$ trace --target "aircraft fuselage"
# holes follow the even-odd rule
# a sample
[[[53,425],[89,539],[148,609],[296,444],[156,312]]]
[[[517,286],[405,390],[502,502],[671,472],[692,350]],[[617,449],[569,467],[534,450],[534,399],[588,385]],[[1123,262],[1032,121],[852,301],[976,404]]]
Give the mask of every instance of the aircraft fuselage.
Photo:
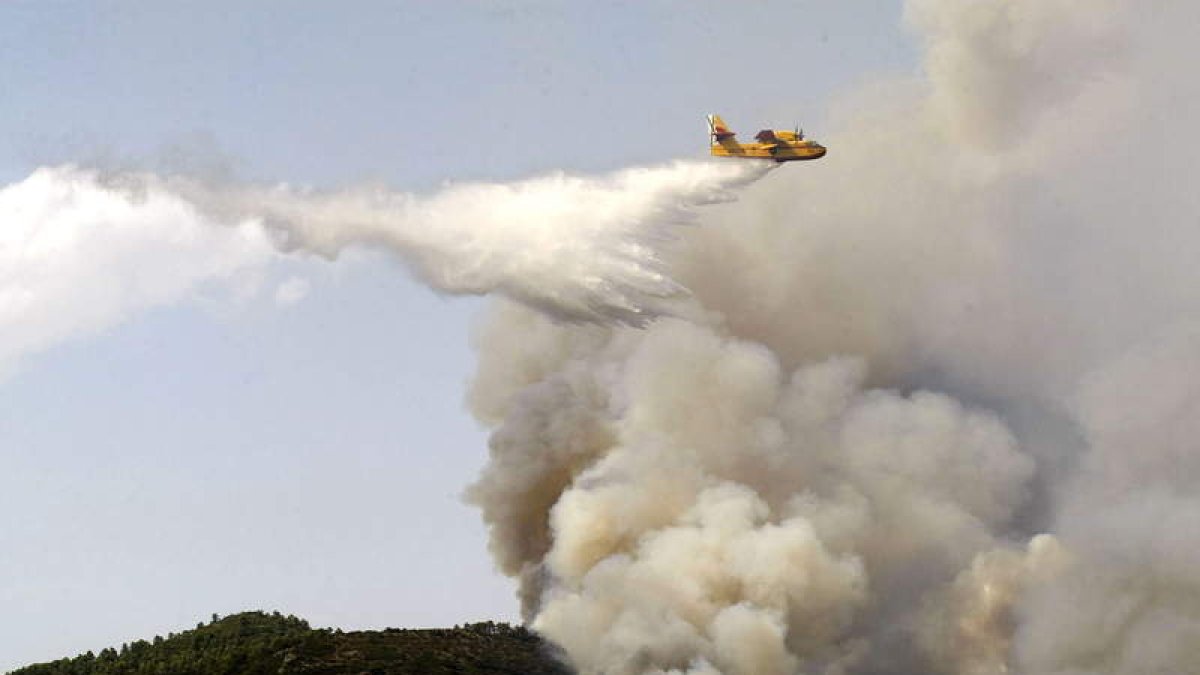
[[[825,155],[827,151],[825,147],[812,141],[784,141],[777,143],[740,143],[730,140],[723,140],[711,146],[711,155],[715,156],[766,159],[773,160],[777,162],[798,161],[819,159]]]

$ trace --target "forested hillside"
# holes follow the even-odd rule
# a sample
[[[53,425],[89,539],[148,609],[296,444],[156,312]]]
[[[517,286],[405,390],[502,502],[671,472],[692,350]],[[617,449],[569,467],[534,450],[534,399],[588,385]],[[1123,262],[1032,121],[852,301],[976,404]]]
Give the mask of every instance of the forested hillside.
[[[12,671],[10,675],[254,675],[296,674],[317,675],[424,675],[455,674],[568,675],[571,671],[552,656],[552,647],[524,628],[489,622],[447,629],[361,631],[351,632],[311,628],[305,620],[277,613],[249,612],[213,620],[192,630],[110,648]]]

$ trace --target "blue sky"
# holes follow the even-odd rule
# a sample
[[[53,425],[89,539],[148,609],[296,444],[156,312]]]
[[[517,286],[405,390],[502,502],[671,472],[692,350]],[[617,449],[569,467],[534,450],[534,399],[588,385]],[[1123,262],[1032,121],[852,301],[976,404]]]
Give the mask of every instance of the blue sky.
[[[304,258],[275,261],[242,293],[199,287],[181,301],[132,313],[115,325],[71,335],[22,356],[0,378],[0,670],[188,627],[212,613],[273,608],[343,628],[447,625],[474,620],[517,618],[512,586],[493,571],[477,514],[458,497],[486,458],[486,436],[461,405],[474,363],[468,336],[485,299],[441,297],[413,280],[401,264],[381,253],[355,251],[335,262]],[[507,180],[554,170],[594,172],[703,154],[703,116],[716,110],[738,127],[801,124],[818,138],[830,98],[876,76],[914,71],[916,58],[897,3],[731,2],[564,3],[360,2],[346,8],[319,2],[15,2],[0,5],[0,178],[9,185],[41,166],[67,162],[223,173],[243,179],[328,187],[370,180],[421,193],[465,179]],[[273,301],[274,290],[289,279],[301,279],[309,291],[294,305]]]

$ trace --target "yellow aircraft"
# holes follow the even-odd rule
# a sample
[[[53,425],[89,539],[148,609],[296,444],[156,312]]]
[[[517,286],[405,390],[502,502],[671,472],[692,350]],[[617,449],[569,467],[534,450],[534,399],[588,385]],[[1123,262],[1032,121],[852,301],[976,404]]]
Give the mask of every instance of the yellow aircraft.
[[[710,134],[710,151],[713,156],[765,159],[781,162],[818,159],[826,155],[826,148],[812,140],[805,140],[801,130],[789,131],[772,130],[768,129],[757,132],[754,143],[739,143],[734,138],[735,134],[718,115],[708,115]]]

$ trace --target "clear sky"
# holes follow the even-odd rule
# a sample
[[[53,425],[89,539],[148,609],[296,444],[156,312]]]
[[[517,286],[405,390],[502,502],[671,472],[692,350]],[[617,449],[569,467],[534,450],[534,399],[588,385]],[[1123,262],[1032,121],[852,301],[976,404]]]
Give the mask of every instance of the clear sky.
[[[183,301],[132,314],[116,325],[50,342],[9,364],[0,380],[0,670],[192,626],[210,615],[257,608],[296,613],[316,624],[351,628],[440,625],[517,616],[510,583],[493,571],[477,514],[459,498],[486,457],[486,438],[461,403],[474,364],[468,336],[483,299],[438,297],[385,255],[358,251],[334,263],[316,259],[279,260],[237,292],[196,287]],[[356,2],[61,2],[12,0],[0,4],[0,180],[10,185],[42,166],[67,162],[226,172],[243,179],[329,187],[370,180],[421,193],[464,179],[506,180],[556,170],[594,172],[703,154],[706,147],[703,114],[715,110],[740,129],[800,124],[818,138],[831,96],[875,76],[913,71],[916,53],[894,2]]]

